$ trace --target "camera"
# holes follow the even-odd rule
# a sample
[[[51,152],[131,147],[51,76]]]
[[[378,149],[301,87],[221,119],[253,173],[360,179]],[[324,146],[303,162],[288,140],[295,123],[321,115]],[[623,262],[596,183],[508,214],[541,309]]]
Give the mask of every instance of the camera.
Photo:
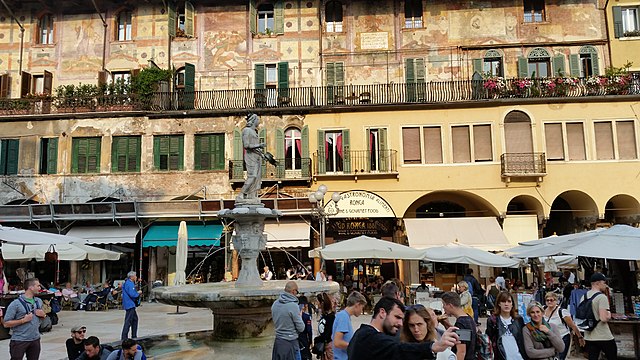
[[[460,341],[471,341],[471,330],[469,329],[459,329],[455,331],[458,336]]]

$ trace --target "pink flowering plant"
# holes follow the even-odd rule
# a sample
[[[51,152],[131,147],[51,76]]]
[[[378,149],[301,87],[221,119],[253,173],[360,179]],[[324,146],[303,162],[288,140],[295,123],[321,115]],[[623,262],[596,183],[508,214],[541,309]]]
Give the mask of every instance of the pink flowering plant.
[[[489,97],[499,97],[503,93],[506,88],[506,80],[502,77],[489,77],[484,80],[483,88],[488,92]]]

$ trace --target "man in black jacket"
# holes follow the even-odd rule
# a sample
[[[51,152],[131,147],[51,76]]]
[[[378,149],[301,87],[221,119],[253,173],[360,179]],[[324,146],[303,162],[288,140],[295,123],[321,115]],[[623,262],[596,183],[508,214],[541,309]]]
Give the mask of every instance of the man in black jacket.
[[[370,324],[363,324],[355,333],[349,344],[347,352],[349,360],[392,360],[396,359],[417,360],[435,358],[435,354],[459,343],[455,327],[451,327],[442,335],[441,339],[435,342],[411,343],[401,343],[395,336],[402,326],[404,315],[404,305],[397,299],[384,297],[374,306],[373,317]]]

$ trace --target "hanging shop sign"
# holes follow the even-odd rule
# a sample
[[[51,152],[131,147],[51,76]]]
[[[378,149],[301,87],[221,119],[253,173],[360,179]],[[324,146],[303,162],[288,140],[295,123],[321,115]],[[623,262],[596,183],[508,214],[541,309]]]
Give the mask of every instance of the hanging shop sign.
[[[326,235],[337,240],[342,240],[364,235],[370,236],[375,238],[392,237],[394,230],[395,219],[391,218],[385,219],[379,219],[363,218],[361,219],[338,219],[328,222]]]
[[[325,213],[332,218],[375,218],[384,217],[395,218],[395,215],[390,205],[381,197],[374,193],[366,191],[348,191],[340,194],[340,199],[337,204],[331,201],[325,206]]]

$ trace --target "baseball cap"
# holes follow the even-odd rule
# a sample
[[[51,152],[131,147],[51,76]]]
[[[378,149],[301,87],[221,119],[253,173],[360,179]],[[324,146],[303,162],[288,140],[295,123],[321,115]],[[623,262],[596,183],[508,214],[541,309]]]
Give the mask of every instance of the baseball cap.
[[[85,329],[86,331],[86,326],[82,325],[76,325],[71,328],[71,332],[76,332],[80,330]]]
[[[599,281],[606,281],[607,279],[604,274],[597,272],[591,276],[590,281],[592,283]]]

